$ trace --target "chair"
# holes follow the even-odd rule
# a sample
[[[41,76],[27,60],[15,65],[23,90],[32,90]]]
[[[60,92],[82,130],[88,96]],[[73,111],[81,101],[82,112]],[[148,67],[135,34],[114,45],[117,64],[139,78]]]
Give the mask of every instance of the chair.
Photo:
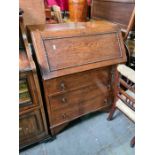
[[[112,120],[113,115],[116,109],[120,110],[122,112],[133,122],[135,122],[135,75],[135,71],[125,65],[121,64],[120,66],[119,64],[115,70],[115,76],[114,81],[115,79],[114,94],[114,102],[112,106],[112,108],[107,119],[110,120]],[[135,144],[135,137],[133,137],[130,143],[130,144],[132,148]]]

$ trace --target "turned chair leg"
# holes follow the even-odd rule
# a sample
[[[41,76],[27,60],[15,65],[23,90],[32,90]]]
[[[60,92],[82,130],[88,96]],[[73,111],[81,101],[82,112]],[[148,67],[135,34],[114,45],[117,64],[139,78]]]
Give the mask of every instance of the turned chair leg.
[[[116,109],[116,107],[113,107],[110,112],[108,118],[106,119],[110,121],[111,120],[112,120],[113,115]]]
[[[130,143],[130,146],[133,147],[135,146],[135,137],[133,137]]]

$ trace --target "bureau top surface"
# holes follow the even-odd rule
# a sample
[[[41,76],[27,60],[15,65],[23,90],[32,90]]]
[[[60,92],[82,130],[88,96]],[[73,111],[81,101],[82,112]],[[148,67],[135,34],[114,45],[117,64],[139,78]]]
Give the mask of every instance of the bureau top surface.
[[[34,31],[39,30],[41,34],[46,36],[46,35],[50,34],[49,35],[53,34],[53,35],[57,33],[59,34],[65,32],[65,35],[68,32],[73,32],[74,34],[82,32],[89,33],[95,33],[113,31],[118,31],[119,28],[118,27],[116,24],[109,22],[105,20],[101,21],[97,21],[83,22],[78,22],[74,23],[74,22],[58,24],[50,24],[40,25],[36,25],[28,26],[28,28],[30,31]]]
[[[29,26],[28,28],[31,35],[32,40],[34,47],[36,56],[42,75],[43,79],[49,79],[70,74],[106,66],[115,64],[125,62],[126,58],[125,53],[123,42],[121,34],[119,27],[115,24],[105,21],[91,21],[91,22],[56,24],[39,25],[35,26]]]

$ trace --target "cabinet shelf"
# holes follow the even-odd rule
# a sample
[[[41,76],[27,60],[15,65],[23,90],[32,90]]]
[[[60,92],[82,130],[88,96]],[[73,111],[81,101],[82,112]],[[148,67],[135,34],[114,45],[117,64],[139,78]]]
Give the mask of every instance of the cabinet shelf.
[[[19,103],[20,105],[23,104],[30,102],[31,102],[31,99],[19,99]]]
[[[20,94],[28,92],[28,89],[26,88],[27,89],[19,90],[19,94]]]

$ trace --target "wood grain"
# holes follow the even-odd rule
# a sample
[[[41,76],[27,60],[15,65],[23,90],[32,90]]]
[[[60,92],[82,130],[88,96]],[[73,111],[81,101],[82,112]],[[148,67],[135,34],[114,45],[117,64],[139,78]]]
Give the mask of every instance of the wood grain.
[[[128,24],[130,20],[131,15],[135,5],[134,2],[135,4],[134,0],[93,0],[92,5],[91,17],[94,19],[105,19],[112,22],[117,23],[121,28],[126,29],[127,29]]]
[[[28,25],[41,24],[45,24],[46,21],[45,14],[44,1],[42,0],[19,0],[19,6],[24,12],[23,17],[24,21],[24,25],[26,26]]]
[[[52,38],[51,40],[44,40],[45,49],[50,72],[69,68],[91,64],[103,61],[106,61],[114,59],[121,58],[122,56],[122,51],[119,47],[119,41],[117,37],[117,33],[109,33],[111,34],[88,35],[90,36],[64,38],[60,39],[56,39]],[[99,53],[94,55],[92,58],[93,53]]]
[[[110,83],[109,78],[110,80],[110,70],[107,66],[107,68],[102,68],[88,71],[84,72],[76,73],[77,74],[68,75],[61,77],[48,80],[46,80],[45,87],[47,95],[54,95],[63,93],[67,91],[71,91],[75,89],[82,88],[86,86],[95,84],[99,81],[101,82],[99,83],[105,84]],[[80,86],[79,84],[80,82]]]
[[[56,134],[68,123],[73,120],[82,116],[93,112],[110,108],[113,98],[112,78],[113,74],[111,69],[118,64],[126,61],[125,51],[121,31],[117,25],[106,21],[90,21],[92,22],[78,23],[70,23],[64,24],[29,26],[28,30],[31,35],[31,39],[34,46],[36,61],[39,67],[41,74],[41,79],[43,86],[47,112],[50,126],[51,134]]]
[[[37,110],[33,111],[32,111],[26,114],[20,116],[19,123],[19,136],[20,146],[22,146],[26,145],[31,144],[42,139],[46,136],[47,136],[43,123],[43,122],[41,111]]]
[[[30,46],[29,46],[23,22],[23,20],[20,20],[20,24],[19,26],[21,34],[21,38],[23,42],[23,49],[19,51],[19,80],[25,80],[26,83],[28,87],[27,90],[30,96],[31,100],[25,104],[24,105],[20,103],[19,104],[19,148],[22,149],[30,145],[45,139],[49,136],[48,134],[46,118],[45,117],[45,112],[43,107],[42,96],[41,98],[40,88],[36,71],[36,67],[31,54]]]
[[[124,46],[121,38],[120,37],[120,31],[117,25],[107,22],[103,21],[97,22],[90,22],[74,24],[73,23],[67,24],[57,24],[53,26],[52,25],[40,26],[29,26],[29,30],[31,33],[32,39],[34,46],[36,52],[35,52],[41,71],[43,79],[48,79],[56,77],[92,69],[119,63],[127,60],[124,51]]]

